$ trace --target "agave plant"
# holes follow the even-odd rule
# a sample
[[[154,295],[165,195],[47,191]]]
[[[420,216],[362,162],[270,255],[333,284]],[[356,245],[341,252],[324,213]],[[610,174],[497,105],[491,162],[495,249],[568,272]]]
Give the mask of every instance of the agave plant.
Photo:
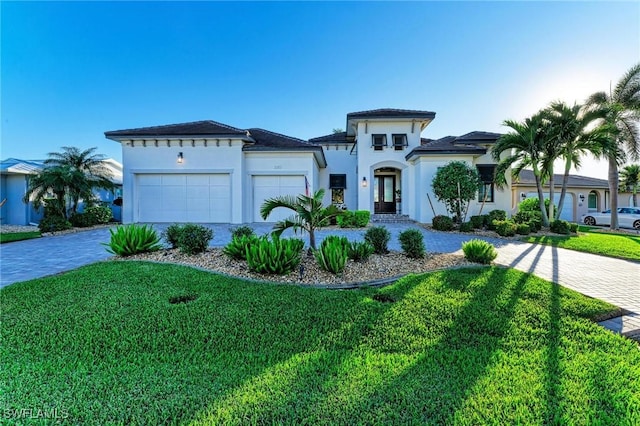
[[[160,242],[160,238],[156,232],[151,226],[131,224],[132,225],[121,226],[117,227],[115,231],[112,229],[110,230],[111,238],[109,243],[102,243],[108,252],[120,256],[127,256],[135,254],[155,251],[159,250],[162,246]]]

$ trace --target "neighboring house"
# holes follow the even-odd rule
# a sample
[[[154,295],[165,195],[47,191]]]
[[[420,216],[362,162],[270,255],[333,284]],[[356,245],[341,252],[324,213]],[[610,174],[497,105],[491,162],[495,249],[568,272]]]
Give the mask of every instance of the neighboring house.
[[[29,176],[38,173],[44,166],[44,160],[25,160],[10,158],[0,162],[0,201],[7,200],[0,210],[0,224],[21,225],[37,224],[43,216],[43,209],[35,209],[32,203],[24,203],[23,198],[29,187]],[[113,177],[112,181],[116,184],[116,191],[97,190],[95,195],[102,201],[112,202],[121,193],[122,177],[122,164],[112,159],[108,159],[103,162],[111,170]],[[120,221],[120,208],[111,204],[115,219]]]
[[[107,138],[121,143],[123,156],[123,222],[184,222],[239,223],[262,222],[260,207],[267,198],[282,195],[295,195],[323,188],[327,190],[324,201],[346,206],[350,210],[360,209],[380,214],[404,214],[416,221],[430,223],[435,214],[447,214],[445,207],[433,195],[431,182],[438,168],[454,160],[464,161],[478,168],[485,183],[478,200],[471,202],[468,215],[499,209],[510,211],[513,207],[510,187],[500,191],[491,183],[496,162],[490,156],[490,148],[501,134],[475,131],[459,137],[452,136],[434,140],[421,138],[421,134],[435,117],[435,112],[394,109],[379,109],[346,114],[346,132],[313,138],[307,141],[257,128],[241,129],[212,121],[205,121],[105,132]],[[277,208],[267,220],[273,222],[289,216],[292,212]]]
[[[560,218],[569,221],[580,222],[583,215],[592,212],[602,211],[610,208],[610,192],[607,180],[577,175],[569,175],[567,190]],[[527,198],[538,197],[533,171],[523,170],[520,174],[518,180],[512,183],[512,198],[515,205]],[[554,174],[554,204],[558,205],[564,176],[560,174]],[[618,193],[618,205],[621,207],[633,204],[631,193]],[[549,195],[549,187],[548,183],[543,186],[545,200]],[[512,213],[518,212],[516,208]]]

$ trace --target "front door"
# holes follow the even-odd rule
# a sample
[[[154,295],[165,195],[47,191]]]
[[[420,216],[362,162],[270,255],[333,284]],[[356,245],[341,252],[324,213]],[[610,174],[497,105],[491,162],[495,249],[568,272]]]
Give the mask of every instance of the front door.
[[[389,175],[374,176],[374,213],[396,213],[395,192],[395,176]]]

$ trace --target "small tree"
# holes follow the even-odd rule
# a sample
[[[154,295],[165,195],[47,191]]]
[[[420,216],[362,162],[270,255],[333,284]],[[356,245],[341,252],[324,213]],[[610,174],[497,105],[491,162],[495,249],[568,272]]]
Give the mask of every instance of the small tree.
[[[439,201],[445,203],[447,210],[452,214],[456,216],[456,220],[459,224],[466,219],[467,207],[470,200],[474,199],[482,182],[476,169],[461,161],[452,161],[437,171],[432,183],[432,187],[435,195]]]
[[[309,244],[312,249],[316,250],[315,237],[315,230],[320,227],[325,226],[329,223],[329,219],[340,215],[342,212],[332,205],[325,208],[321,203],[325,193],[324,189],[320,189],[311,196],[307,196],[302,194],[296,197],[287,195],[273,198],[265,200],[260,210],[262,218],[266,219],[275,208],[282,207],[295,211],[294,215],[275,224],[272,233],[279,237],[287,228],[293,228],[295,233],[299,229],[306,230],[309,234]]]

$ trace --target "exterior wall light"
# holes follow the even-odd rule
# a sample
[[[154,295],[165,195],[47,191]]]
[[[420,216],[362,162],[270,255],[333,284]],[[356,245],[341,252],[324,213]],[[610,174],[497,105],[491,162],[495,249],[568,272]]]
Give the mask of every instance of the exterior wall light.
[[[366,177],[363,177],[362,180],[361,184],[363,188],[364,187],[367,187],[368,185]]]
[[[525,200],[527,196],[526,197],[526,193],[522,192],[521,191],[520,196],[522,201],[524,201]]]
[[[581,202],[584,202],[585,198],[584,194],[579,194],[579,198]]]
[[[179,163],[179,164],[183,163],[183,152],[179,152],[178,155],[177,159],[177,163]]]

